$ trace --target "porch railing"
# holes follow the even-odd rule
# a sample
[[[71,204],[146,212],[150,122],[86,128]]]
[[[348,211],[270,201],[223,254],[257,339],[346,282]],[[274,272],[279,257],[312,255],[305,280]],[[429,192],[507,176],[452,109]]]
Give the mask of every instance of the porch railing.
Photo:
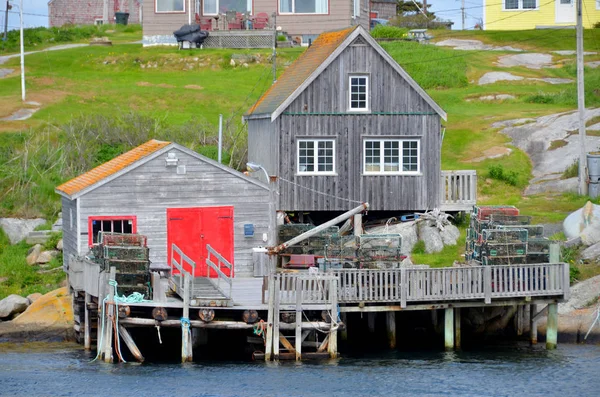
[[[186,274],[190,275],[192,279],[195,277],[195,273],[196,265],[194,261],[185,254],[183,252],[176,244],[172,244],[171,249],[170,265],[173,270],[177,270],[179,273],[179,277],[172,273],[170,280],[175,291],[181,296],[185,291],[184,275]],[[187,266],[191,271],[186,270]]]
[[[569,265],[565,263],[537,264],[494,266],[481,266],[454,268],[423,269],[419,268],[407,268],[384,270],[356,269],[346,269],[336,270],[329,273],[339,278],[338,287],[338,302],[343,303],[382,303],[399,302],[403,308],[410,302],[435,302],[482,299],[488,304],[494,299],[541,296],[560,296],[567,299],[569,294]]]
[[[221,255],[213,248],[207,244],[207,256],[206,260],[207,268],[207,277],[211,284],[228,299],[231,299],[232,293],[232,288],[233,266]],[[211,277],[211,270],[217,275],[216,279]],[[228,274],[223,271],[224,269]]]
[[[477,175],[475,170],[462,170],[460,171],[441,171],[440,190],[440,205],[442,210],[449,211],[468,211],[476,204],[477,194]]]
[[[332,293],[332,282],[338,279],[337,275],[325,274],[319,274],[313,275],[309,274],[279,273],[269,277],[274,277],[274,281],[275,292],[278,296],[276,300],[279,305],[295,305],[299,302],[303,305],[323,305],[330,304],[333,298]],[[267,303],[268,294],[263,299],[263,303]]]

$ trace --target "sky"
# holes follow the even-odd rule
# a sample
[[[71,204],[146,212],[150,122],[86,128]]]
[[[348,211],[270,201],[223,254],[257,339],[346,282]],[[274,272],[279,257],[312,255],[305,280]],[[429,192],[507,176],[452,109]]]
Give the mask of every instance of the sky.
[[[24,27],[48,26],[48,8],[47,6],[48,0],[23,0],[24,23]],[[436,15],[442,19],[448,19],[454,21],[454,29],[461,29],[461,0],[429,0],[428,3],[432,5],[430,10],[436,13]],[[482,15],[482,0],[465,0],[465,11],[467,15],[466,19],[465,28],[472,29]],[[19,12],[18,7],[21,0],[11,0],[11,3],[15,5],[9,14],[9,30],[19,28]],[[6,4],[6,0],[0,0],[0,19],[3,29]]]

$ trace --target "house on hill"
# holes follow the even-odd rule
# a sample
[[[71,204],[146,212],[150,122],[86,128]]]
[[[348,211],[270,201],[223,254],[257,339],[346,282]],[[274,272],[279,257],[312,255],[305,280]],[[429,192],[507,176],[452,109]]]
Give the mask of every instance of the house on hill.
[[[154,45],[177,45],[172,33],[185,24],[197,22],[203,30],[208,30],[210,35],[203,45],[207,47],[249,48],[271,48],[273,44],[275,22],[279,31],[285,33],[295,41],[306,45],[326,30],[342,28],[353,25],[360,25],[367,29],[369,25],[369,0],[249,0],[245,1],[229,0],[198,0],[191,2],[180,0],[143,0],[143,42],[145,46]]]
[[[88,0],[84,1],[76,0],[50,0],[48,3],[49,27],[59,27],[66,24],[81,25],[85,25],[109,23],[114,23],[116,11],[129,13],[129,23],[134,23],[139,24],[141,21],[141,0]]]
[[[152,264],[170,264],[173,243],[197,264],[195,277],[206,277],[207,246],[209,245],[233,266],[228,277],[252,279],[255,273],[252,258],[252,248],[265,245],[270,238],[274,238],[275,225],[269,223],[276,218],[269,213],[274,210],[270,200],[270,191],[267,185],[175,143],[151,140],[57,187],[56,191],[62,198],[64,254],[64,268],[68,272],[71,286],[76,292],[83,289],[83,265],[81,260],[98,241],[99,232],[138,233],[146,236]],[[260,287],[263,278],[258,281]]]
[[[499,2],[495,0],[483,0],[483,30],[523,30],[543,28],[555,28],[568,27],[576,25],[576,0],[555,0],[550,2],[541,0],[503,0]],[[583,0],[583,22],[584,28],[592,28],[594,24],[600,22],[600,0]]]
[[[476,185],[475,171],[441,171],[442,120],[446,120],[446,113],[362,27],[357,26],[322,34],[279,78],[249,110],[244,116],[248,126],[248,160],[263,166],[271,177],[278,180],[278,210],[322,212],[347,210],[362,202],[369,202],[371,211],[413,212],[439,208],[449,211],[467,210],[475,203]]]

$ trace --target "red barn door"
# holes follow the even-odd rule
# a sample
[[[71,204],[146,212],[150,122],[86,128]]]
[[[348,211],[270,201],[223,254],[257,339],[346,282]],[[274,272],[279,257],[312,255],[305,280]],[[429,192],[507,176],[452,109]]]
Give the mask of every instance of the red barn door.
[[[233,207],[226,207],[167,208],[167,248],[168,258],[170,262],[172,243],[182,250],[185,254],[196,263],[194,277],[207,277],[207,267],[206,263],[207,251],[206,246],[209,245],[233,265],[234,242],[233,229]],[[184,269],[191,272],[191,267],[186,265]],[[234,276],[224,269],[223,272],[229,276]],[[216,277],[213,271],[209,277]],[[177,253],[174,257],[179,260]]]

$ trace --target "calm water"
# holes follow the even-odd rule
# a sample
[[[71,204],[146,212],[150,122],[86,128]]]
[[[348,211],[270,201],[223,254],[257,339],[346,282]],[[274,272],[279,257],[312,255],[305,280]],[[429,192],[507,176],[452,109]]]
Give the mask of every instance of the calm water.
[[[262,362],[244,363],[144,364],[130,364],[110,365],[102,363],[90,363],[89,358],[77,345],[41,346],[0,347],[0,396],[133,396],[137,397],[162,396],[344,396],[449,395],[474,396],[600,396],[600,346],[560,345],[558,350],[549,352],[540,347],[531,348],[519,345],[490,347],[476,351],[453,353],[436,352],[418,353],[386,353],[371,357],[347,358],[331,362],[266,364]]]

